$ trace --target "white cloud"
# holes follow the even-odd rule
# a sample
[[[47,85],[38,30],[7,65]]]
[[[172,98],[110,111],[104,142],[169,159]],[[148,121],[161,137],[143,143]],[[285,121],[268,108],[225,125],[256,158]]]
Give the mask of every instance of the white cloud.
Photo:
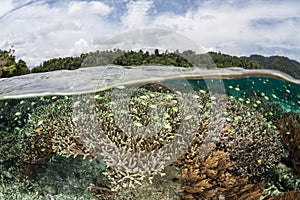
[[[234,6],[229,3],[215,4],[205,3],[201,5],[198,10],[190,11],[181,15],[162,13],[158,16],[148,25],[169,27],[189,36],[201,45],[207,48],[211,48],[239,55],[253,53],[265,53],[263,52],[257,52],[257,48],[252,48],[256,46],[271,47],[281,45],[300,49],[300,20],[296,20],[292,21],[291,18],[300,17],[300,4],[296,2],[288,2],[280,1],[265,3],[262,1],[253,1],[246,5]],[[268,26],[260,27],[253,26],[258,19],[265,19],[267,23],[272,23]],[[277,19],[282,21],[278,24],[273,24],[271,19]],[[300,55],[297,59],[300,60]]]
[[[116,32],[118,28],[103,19],[113,9],[108,6],[100,2],[88,2],[68,1],[64,2],[58,1],[57,3],[49,4],[42,2],[33,3],[16,10],[6,15],[1,21],[1,26],[6,28],[0,34],[0,38],[3,39],[0,48],[7,49],[11,46],[15,48],[17,57],[26,61],[28,65],[35,66],[47,59],[55,57],[60,57],[77,55],[92,50],[94,46],[93,41],[100,41]],[[80,3],[85,6],[78,7],[76,12],[76,5],[81,5]],[[72,7],[74,13],[69,14]],[[83,41],[89,41],[85,45]]]
[[[84,12],[88,12],[92,14],[96,14],[104,16],[108,14],[112,11],[112,8],[101,2],[96,1],[86,2],[82,1],[84,2],[72,2],[69,4],[69,8],[68,13],[71,15],[76,15],[81,14]]]
[[[25,60],[30,66],[34,66],[48,58],[69,56],[95,50],[98,44],[120,32],[147,27],[162,27],[177,31],[187,36],[207,49],[238,55],[248,55],[252,53],[258,53],[267,55],[279,53],[300,60],[300,4],[296,1],[260,1],[256,0],[248,1],[235,0],[227,1],[199,1],[199,7],[193,7],[185,13],[159,11],[154,9],[160,1],[148,0],[128,1],[121,3],[114,1],[116,5],[125,7],[113,7],[99,1],[79,0],[56,1],[14,0],[0,0],[0,15],[5,15],[0,21],[1,26],[0,37],[0,49],[8,49],[12,44],[16,50],[16,56]],[[110,18],[111,15],[118,17],[119,21],[115,21]],[[172,48],[179,42],[174,41]]]
[[[148,12],[152,5],[153,5],[153,1],[143,0],[141,1],[132,1],[127,4],[127,11],[125,15],[121,19],[124,26],[129,29],[138,28],[147,24],[150,17]]]
[[[12,10],[14,6],[11,0],[3,0],[1,1],[0,12],[0,16],[4,15],[5,14],[11,10],[11,8]]]
[[[79,40],[74,43],[74,47],[71,50],[72,53],[75,54],[81,54],[83,52],[88,52],[90,49],[91,51],[92,45],[88,43],[85,39],[81,38]]]

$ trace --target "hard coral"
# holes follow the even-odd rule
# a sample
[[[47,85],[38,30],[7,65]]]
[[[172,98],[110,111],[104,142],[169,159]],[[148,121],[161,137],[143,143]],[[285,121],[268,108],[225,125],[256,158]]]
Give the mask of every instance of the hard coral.
[[[300,192],[298,191],[290,191],[292,192],[287,192],[281,195],[275,196],[271,196],[266,198],[266,200],[299,200],[300,198]]]
[[[20,137],[23,137],[22,143],[20,145],[20,157],[21,165],[25,164],[26,165],[41,164],[50,158],[56,153],[66,157],[73,155],[75,156],[82,155],[89,156],[86,148],[82,144],[75,127],[72,121],[72,103],[69,101],[62,100],[58,100],[48,105],[43,105],[36,108],[31,116],[30,120],[21,131]]]
[[[190,199],[188,200],[197,199],[210,199],[214,200],[225,199],[233,199],[231,200],[240,199],[258,199],[262,193],[262,187],[263,183],[257,184],[258,185],[248,184],[248,177],[238,177],[233,175],[235,163],[229,160],[228,153],[221,151],[212,151],[209,155],[205,156],[206,155],[199,156],[199,153],[204,149],[198,148],[196,154],[191,155],[191,153],[184,158],[183,163],[184,165],[181,172],[181,180],[183,192],[180,197],[180,199]]]
[[[279,130],[282,137],[282,141],[286,149],[289,151],[291,160],[293,164],[293,167],[296,173],[300,174],[300,124],[298,121],[291,117],[287,117],[279,120],[278,121],[276,125]]]
[[[200,91],[196,94],[182,94],[178,91],[174,92],[153,87],[149,88],[128,89],[125,93],[119,91],[115,92],[110,90],[90,95],[73,96],[73,102],[69,99],[60,99],[48,105],[37,107],[22,132],[27,143],[21,150],[25,162],[32,164],[49,158],[54,152],[62,156],[76,156],[81,155],[90,159],[101,159],[106,163],[107,167],[113,169],[106,173],[113,184],[112,189],[116,190],[126,187],[133,187],[139,184],[141,180],[146,179],[151,180],[155,174],[159,174],[162,169],[188,150],[190,142],[193,141],[190,149],[187,154],[188,156],[196,154],[199,147],[207,142],[211,142],[215,144],[214,150],[225,152],[230,159],[235,162],[229,174],[224,173],[224,178],[213,174],[217,171],[213,168],[206,172],[212,177],[216,176],[220,179],[229,181],[233,186],[243,180],[236,180],[235,176],[246,177],[254,179],[260,177],[280,159],[282,154],[281,144],[277,140],[278,134],[270,123],[259,113],[224,95],[217,95],[211,96],[206,92]],[[222,159],[213,162],[224,164]],[[126,99],[126,92],[131,95]],[[219,105],[224,105],[224,110]]]
[[[235,173],[243,177],[247,177],[253,181],[259,181],[264,178],[264,174],[276,164],[281,158],[283,154],[283,149],[280,140],[280,136],[273,124],[265,119],[263,115],[258,112],[254,109],[248,107],[233,99],[223,95],[214,95],[216,101],[210,101],[217,105],[221,102],[226,102],[222,111],[212,109],[199,116],[199,120],[202,122],[199,129],[199,133],[196,135],[193,146],[198,146],[209,141],[215,144],[217,150],[228,152],[228,156],[236,163],[235,168]],[[200,98],[204,99],[204,105],[211,102],[202,94]],[[206,114],[208,117],[204,118]]]

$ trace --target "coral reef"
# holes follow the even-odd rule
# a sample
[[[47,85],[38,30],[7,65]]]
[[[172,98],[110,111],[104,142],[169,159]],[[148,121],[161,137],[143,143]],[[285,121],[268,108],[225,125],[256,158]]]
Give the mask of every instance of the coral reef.
[[[263,183],[256,184],[248,184],[248,177],[238,177],[234,175],[234,167],[235,163],[229,160],[228,153],[221,151],[214,151],[206,155],[201,152],[206,151],[208,147],[203,147],[197,149],[197,150],[186,155],[183,161],[184,166],[181,171],[181,180],[183,192],[180,197],[180,199],[186,199],[190,200],[195,199],[210,199],[214,200],[223,199],[259,199],[262,193],[262,189]]]
[[[225,117],[226,123],[215,132],[219,134],[220,141],[216,144],[218,149],[228,152],[231,160],[236,162],[236,169],[239,175],[248,177],[253,180],[263,178],[263,175],[270,169],[275,166],[276,163],[279,162],[283,154],[282,145],[280,141],[280,136],[272,122],[267,121],[261,113],[257,112],[254,108],[250,108],[232,99],[228,99],[227,101]]]
[[[281,195],[275,196],[271,196],[266,198],[265,200],[299,200],[300,198],[300,192],[298,191],[293,191],[291,192],[287,192]]]
[[[81,155],[92,159],[86,148],[82,143],[72,121],[72,102],[65,99],[57,99],[50,104],[38,106],[30,116],[28,122],[20,132],[18,139],[19,144],[17,146],[19,153],[19,159],[17,163],[20,169],[19,178],[23,178],[27,176],[34,178],[36,175],[36,166],[39,165],[44,164],[56,153],[65,157]]]
[[[266,189],[265,193],[269,195],[273,194],[274,191],[278,191],[282,192],[287,191],[291,191],[296,190],[300,188],[300,177],[295,175],[295,173],[292,167],[293,166],[288,167],[286,163],[281,162],[273,168],[269,173],[268,171],[266,182]]]
[[[287,118],[280,119],[276,124],[277,127],[282,137],[282,141],[285,147],[289,152],[290,156],[294,169],[296,173],[300,174],[300,124],[298,121],[291,117],[287,117]]]
[[[151,183],[154,176],[159,175],[165,175],[161,171],[187,151],[193,154],[197,153],[197,148],[208,143],[216,144],[214,150],[223,151],[235,163],[232,167],[232,176],[246,177],[255,182],[264,178],[264,174],[278,162],[282,155],[282,148],[278,133],[272,124],[253,108],[246,107],[241,103],[224,95],[216,94],[212,95],[202,90],[197,93],[183,93],[179,91],[171,91],[161,86],[148,84],[147,87],[135,88],[125,88],[125,86],[97,93],[60,98],[52,97],[52,103],[35,107],[26,124],[20,132],[20,136],[25,143],[20,144],[20,157],[22,161],[21,165],[28,167],[29,172],[32,168],[31,165],[43,163],[56,153],[64,157],[75,156],[81,156],[90,160],[103,160],[109,169],[105,173],[112,183],[110,189],[116,191],[125,188],[134,188],[145,179]],[[193,148],[189,147],[190,142]]]

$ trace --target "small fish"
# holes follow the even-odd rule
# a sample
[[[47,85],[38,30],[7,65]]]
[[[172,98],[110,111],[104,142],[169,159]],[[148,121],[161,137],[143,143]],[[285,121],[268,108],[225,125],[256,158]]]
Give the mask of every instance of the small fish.
[[[148,97],[144,95],[140,96],[141,99],[148,99]]]
[[[227,130],[229,132],[233,131],[232,130],[228,125]]]
[[[166,111],[164,114],[164,118],[169,118],[170,116]]]
[[[200,93],[205,94],[206,94],[206,91],[204,90],[200,90]]]
[[[20,112],[17,112],[16,111],[15,116],[19,116],[23,113]]]
[[[149,107],[154,109],[158,107],[157,106],[152,104],[150,105],[149,106]]]
[[[42,123],[43,125],[43,120],[39,120],[37,124],[39,127]]]
[[[139,127],[143,126],[142,123],[141,123],[137,121],[132,122],[135,123],[133,124]]]
[[[273,116],[273,113],[271,112],[268,113],[270,114],[268,115]]]
[[[172,99],[174,97],[170,94],[168,94],[164,97],[167,99]]]
[[[76,101],[75,103],[74,101],[73,107],[77,107],[80,103],[80,101]]]
[[[178,107],[173,107],[172,110],[176,112],[178,111]]]
[[[164,128],[168,129],[172,129],[171,125],[169,124],[164,124]]]
[[[259,139],[256,141],[259,143],[262,141]]]
[[[240,88],[236,87],[235,89],[236,91],[240,91]]]
[[[264,96],[265,99],[268,100],[269,100],[269,97],[268,96]]]
[[[155,120],[158,120],[159,118],[159,116],[158,115],[154,115],[152,118]]]
[[[39,127],[35,129],[35,132],[38,133],[41,131],[41,128]]]

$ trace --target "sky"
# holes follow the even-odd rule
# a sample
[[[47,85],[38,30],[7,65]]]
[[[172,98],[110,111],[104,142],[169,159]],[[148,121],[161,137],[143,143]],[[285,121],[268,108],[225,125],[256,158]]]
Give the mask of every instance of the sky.
[[[281,55],[300,61],[300,2],[296,0],[263,0],[251,0],[247,1],[241,0],[174,0],[0,0],[0,49],[8,50],[12,45],[17,59],[23,59],[31,67],[37,66],[45,60],[55,57],[75,56],[102,48],[105,41],[115,41],[114,47],[122,46],[127,39],[119,36],[127,32],[125,36],[135,35],[130,32],[152,28],[145,38],[151,41],[157,40],[156,45],[164,42],[165,37],[158,37],[162,30],[172,31],[190,39],[195,44],[190,44],[191,48],[196,44],[206,51],[214,51],[239,56],[248,56],[252,54],[259,54],[267,56],[274,55]],[[171,42],[173,47],[177,45],[179,50],[184,50],[189,47],[189,42],[182,46],[185,41],[179,42],[173,39],[174,35],[170,34],[166,49]],[[147,44],[139,40],[139,47]],[[126,45],[136,38],[133,36]],[[157,30],[157,34],[152,34]],[[114,40],[110,38],[119,38]]]

